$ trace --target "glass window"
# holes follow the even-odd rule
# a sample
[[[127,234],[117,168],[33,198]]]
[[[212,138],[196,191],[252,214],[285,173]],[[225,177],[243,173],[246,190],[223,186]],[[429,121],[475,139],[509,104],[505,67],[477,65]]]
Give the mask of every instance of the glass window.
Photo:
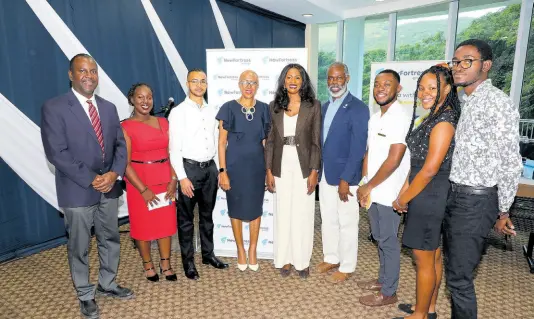
[[[526,60],[523,81],[521,98],[520,103],[520,114],[522,119],[534,119],[534,13],[530,26],[529,40],[528,42]]]
[[[397,29],[395,51],[395,61],[401,61],[426,60],[440,60],[445,59],[446,34],[448,23],[448,4],[441,4],[441,5],[425,7],[399,12],[397,18]]]
[[[332,23],[328,24],[323,24],[319,25],[318,34],[318,76],[317,99],[323,103],[328,100],[327,81],[327,70],[330,65],[331,64],[336,61],[336,53],[337,31],[337,23]]]
[[[367,104],[369,100],[370,88],[370,82],[371,64],[374,62],[382,62],[386,61],[387,55],[388,40],[389,20],[387,16],[386,17],[367,19],[365,20],[364,39],[364,65],[362,89],[362,100]]]
[[[456,42],[458,44],[465,40],[474,38],[484,40],[488,42],[492,48],[494,58],[492,68],[489,75],[494,85],[509,94],[510,90],[514,59],[521,5],[521,0],[507,1],[469,0],[460,2]]]

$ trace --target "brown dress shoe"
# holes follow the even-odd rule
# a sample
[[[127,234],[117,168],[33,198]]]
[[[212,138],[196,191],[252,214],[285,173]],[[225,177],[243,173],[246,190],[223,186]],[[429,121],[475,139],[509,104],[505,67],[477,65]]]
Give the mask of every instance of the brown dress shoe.
[[[335,272],[326,278],[327,281],[331,283],[336,284],[341,283],[345,281],[349,278],[351,274],[349,273],[343,273],[339,271],[337,271]]]
[[[359,298],[359,302],[364,305],[369,306],[383,306],[393,304],[399,301],[397,297],[396,294],[395,294],[391,296],[385,296],[378,292],[373,293],[373,294],[365,296]]]
[[[362,288],[361,289],[373,291],[380,291],[382,287],[382,284],[378,283],[378,280],[370,280],[366,281],[361,281],[357,282],[358,287]]]
[[[332,264],[325,262],[321,262],[321,263],[317,265],[316,269],[318,273],[325,273],[333,269],[338,268],[340,264]]]

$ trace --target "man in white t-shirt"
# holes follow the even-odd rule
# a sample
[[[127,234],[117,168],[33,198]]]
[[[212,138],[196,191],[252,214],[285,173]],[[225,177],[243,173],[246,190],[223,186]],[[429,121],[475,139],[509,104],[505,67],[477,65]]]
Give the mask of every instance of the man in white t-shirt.
[[[400,269],[400,245],[397,237],[400,220],[400,215],[392,209],[391,203],[396,199],[404,184],[410,169],[410,157],[406,145],[405,139],[412,121],[412,109],[401,105],[397,100],[397,96],[401,89],[399,74],[392,70],[383,70],[375,78],[373,93],[374,98],[381,110],[370,117],[368,128],[368,137],[367,150],[363,166],[363,175],[368,181],[357,190],[358,200],[362,203],[372,202],[368,212],[373,237],[378,243],[380,266],[378,279],[367,281],[358,282],[358,286],[363,289],[378,292],[359,298],[360,303],[370,306],[380,306],[392,304],[397,302],[396,289],[397,291]]]

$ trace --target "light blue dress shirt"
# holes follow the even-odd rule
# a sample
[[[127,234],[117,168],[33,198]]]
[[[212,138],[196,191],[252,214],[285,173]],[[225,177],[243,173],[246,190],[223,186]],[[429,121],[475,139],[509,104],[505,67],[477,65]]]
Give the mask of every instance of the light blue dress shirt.
[[[329,101],[330,103],[327,110],[326,114],[325,114],[323,130],[323,145],[325,142],[331,125],[334,117],[342,103],[348,94],[350,92],[347,90],[343,95],[335,100],[330,96]]]

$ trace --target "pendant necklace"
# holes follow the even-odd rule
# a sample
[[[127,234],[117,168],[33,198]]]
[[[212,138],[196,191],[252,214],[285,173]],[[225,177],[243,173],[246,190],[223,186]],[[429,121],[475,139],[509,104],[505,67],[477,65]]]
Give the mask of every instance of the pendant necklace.
[[[245,107],[238,99],[236,101],[242,106],[241,110],[245,117],[248,121],[252,121],[254,117],[255,110],[256,100],[254,100],[254,104],[249,108]]]

